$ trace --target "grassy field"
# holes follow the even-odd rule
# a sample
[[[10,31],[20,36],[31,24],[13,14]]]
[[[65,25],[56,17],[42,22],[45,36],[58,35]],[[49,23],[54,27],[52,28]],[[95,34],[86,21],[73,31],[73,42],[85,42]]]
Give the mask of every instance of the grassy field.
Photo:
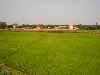
[[[0,32],[0,63],[4,63],[8,65],[10,67],[19,71],[27,73],[29,75],[30,72],[31,74],[32,75],[100,75],[100,32],[96,32],[86,31],[88,32],[70,33],[56,33],[38,32]]]

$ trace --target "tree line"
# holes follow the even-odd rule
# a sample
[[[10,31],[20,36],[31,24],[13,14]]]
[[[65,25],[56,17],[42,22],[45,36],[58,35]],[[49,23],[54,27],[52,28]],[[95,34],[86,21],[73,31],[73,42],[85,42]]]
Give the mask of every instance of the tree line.
[[[51,24],[47,25],[39,24],[35,24],[31,25],[27,24],[18,25],[18,24],[7,25],[7,23],[5,22],[0,22],[0,29],[6,29],[13,28],[13,26],[16,26],[16,28],[22,28],[33,29],[37,27],[38,26],[40,26],[42,28],[48,28],[48,26],[51,30],[52,29],[59,26],[66,26],[67,29],[68,27],[68,25],[53,25]],[[100,25],[95,24],[97,25],[85,25],[79,24],[77,25],[73,25],[76,27],[80,29],[81,30],[100,30]]]

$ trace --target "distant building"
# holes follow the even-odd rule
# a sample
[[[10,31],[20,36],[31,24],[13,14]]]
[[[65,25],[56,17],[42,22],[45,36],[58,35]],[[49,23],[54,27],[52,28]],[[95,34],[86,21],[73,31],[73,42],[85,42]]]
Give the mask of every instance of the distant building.
[[[74,26],[73,25],[69,25],[69,30],[73,30],[74,28]]]
[[[43,29],[44,27],[44,25],[37,25],[36,29]]]
[[[16,26],[14,24],[13,27],[14,31],[16,28]]]

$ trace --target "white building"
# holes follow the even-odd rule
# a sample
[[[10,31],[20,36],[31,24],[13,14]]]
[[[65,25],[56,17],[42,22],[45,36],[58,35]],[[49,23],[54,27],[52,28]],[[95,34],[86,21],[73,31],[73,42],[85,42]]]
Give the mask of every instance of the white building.
[[[69,30],[73,30],[74,28],[74,26],[73,25],[69,25]]]

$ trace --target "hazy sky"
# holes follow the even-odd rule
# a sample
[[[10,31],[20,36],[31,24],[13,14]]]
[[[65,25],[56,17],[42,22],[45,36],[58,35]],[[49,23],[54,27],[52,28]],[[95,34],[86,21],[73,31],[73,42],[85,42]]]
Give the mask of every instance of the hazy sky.
[[[36,24],[40,23],[49,24],[67,24],[71,23],[75,24],[73,23],[89,24],[95,24],[96,21],[100,21],[100,0],[0,0],[0,21],[7,21],[9,23],[16,23],[23,24],[21,23],[30,24]]]

